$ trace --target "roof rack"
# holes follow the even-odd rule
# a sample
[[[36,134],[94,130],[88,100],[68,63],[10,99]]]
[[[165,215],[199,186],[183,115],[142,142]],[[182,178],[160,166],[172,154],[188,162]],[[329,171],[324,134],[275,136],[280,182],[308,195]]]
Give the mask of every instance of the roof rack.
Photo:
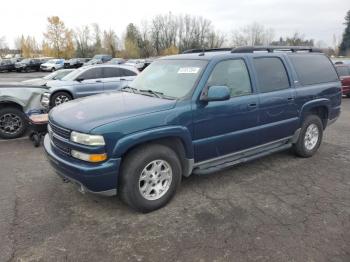
[[[230,53],[253,53],[256,51],[260,51],[273,52],[277,51],[278,52],[294,52],[305,51],[309,52],[322,53],[322,49],[308,46],[244,46],[246,47],[241,47],[233,48]]]
[[[233,49],[231,48],[210,48],[208,49],[191,49],[183,51],[182,54],[200,53],[207,52],[211,52],[226,51],[230,51]]]

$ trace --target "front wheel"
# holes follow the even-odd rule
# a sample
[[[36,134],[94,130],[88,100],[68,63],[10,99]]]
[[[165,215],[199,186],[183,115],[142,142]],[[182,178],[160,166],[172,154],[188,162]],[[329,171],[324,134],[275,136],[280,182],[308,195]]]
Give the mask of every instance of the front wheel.
[[[323,135],[323,125],[321,119],[316,115],[308,115],[302,125],[298,141],[293,147],[295,152],[297,156],[304,157],[310,157],[314,155],[318,149],[321,143]]]
[[[0,110],[0,137],[6,139],[12,139],[20,137],[24,134],[27,128],[27,121],[25,116],[23,112],[20,110],[16,108],[5,108]]]
[[[64,103],[69,101],[72,100],[72,96],[69,93],[65,92],[58,92],[54,94],[51,99],[51,105],[52,107],[57,106]]]
[[[134,150],[127,155],[122,165],[120,178],[119,181],[119,191],[122,201],[136,210],[142,212],[149,212],[160,208],[167,204],[175,194],[177,188],[181,182],[182,172],[181,164],[177,155],[173,150],[163,145],[154,144],[140,147]]]

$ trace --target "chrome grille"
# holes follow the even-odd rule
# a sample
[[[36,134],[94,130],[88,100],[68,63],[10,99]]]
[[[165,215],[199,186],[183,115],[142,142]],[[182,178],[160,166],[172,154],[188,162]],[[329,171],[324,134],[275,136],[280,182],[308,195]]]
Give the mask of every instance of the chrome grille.
[[[50,121],[49,123],[50,127],[53,133],[61,137],[66,139],[70,139],[70,135],[71,131],[67,129],[63,128],[53,124]]]
[[[53,136],[52,139],[53,144],[63,153],[69,155],[70,155],[70,148],[63,142],[59,140]]]

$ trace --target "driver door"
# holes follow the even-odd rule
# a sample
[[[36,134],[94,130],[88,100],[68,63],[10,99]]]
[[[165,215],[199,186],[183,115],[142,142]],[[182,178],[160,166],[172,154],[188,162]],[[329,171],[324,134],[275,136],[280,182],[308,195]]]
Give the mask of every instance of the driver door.
[[[207,82],[206,87],[215,86],[227,86],[231,94],[229,100],[208,102],[197,101],[194,107],[194,136],[195,163],[219,157],[257,145],[257,135],[256,131],[258,124],[258,95],[254,93],[246,64],[243,58],[241,59],[232,59],[219,62],[214,68]]]
[[[105,92],[104,91],[103,80],[103,71],[101,67],[94,67],[96,68],[91,68],[85,71],[77,77],[78,82],[76,86],[76,91],[77,97],[82,97],[96,94]]]

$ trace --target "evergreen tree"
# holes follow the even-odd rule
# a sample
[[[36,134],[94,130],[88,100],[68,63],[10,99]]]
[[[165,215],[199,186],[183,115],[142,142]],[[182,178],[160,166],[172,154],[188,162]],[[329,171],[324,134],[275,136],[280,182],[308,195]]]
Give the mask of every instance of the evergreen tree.
[[[344,23],[346,26],[345,30],[343,34],[343,38],[341,44],[339,48],[339,54],[342,55],[350,55],[350,11],[349,9],[345,18],[345,23]]]

